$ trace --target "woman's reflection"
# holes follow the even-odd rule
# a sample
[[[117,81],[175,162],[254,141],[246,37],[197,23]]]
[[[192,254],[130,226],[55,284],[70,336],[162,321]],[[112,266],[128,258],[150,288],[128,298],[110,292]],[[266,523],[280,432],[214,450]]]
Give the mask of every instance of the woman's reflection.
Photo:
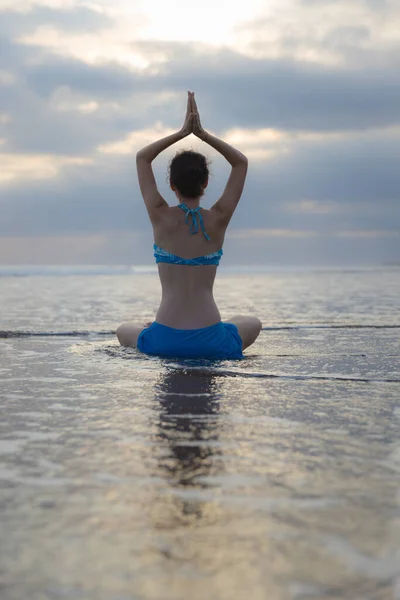
[[[217,449],[218,433],[219,394],[217,390],[217,379],[211,371],[189,370],[171,370],[161,376],[160,382],[156,387],[156,394],[155,398],[160,407],[157,437],[164,442],[159,462],[159,466],[167,476],[170,485],[175,486],[208,487],[206,481],[207,476],[220,471],[221,463]]]

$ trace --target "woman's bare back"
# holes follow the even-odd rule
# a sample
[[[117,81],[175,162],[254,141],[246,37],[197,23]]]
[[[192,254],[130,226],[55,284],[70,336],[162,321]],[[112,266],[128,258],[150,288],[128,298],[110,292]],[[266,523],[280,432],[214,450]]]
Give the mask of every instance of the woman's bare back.
[[[159,263],[158,267],[162,290],[162,300],[156,316],[157,322],[172,327],[180,329],[188,329],[206,327],[220,321],[221,317],[213,296],[213,287],[217,267],[213,265],[194,266]],[[215,211],[202,209],[204,228],[211,240],[207,240],[200,229],[197,234],[192,234],[190,228],[192,218],[189,215],[189,226],[186,220],[186,214],[178,207],[161,209],[159,218],[153,225],[155,244],[170,253],[185,259],[195,258],[216,252],[222,248],[224,239],[225,230],[218,215]]]

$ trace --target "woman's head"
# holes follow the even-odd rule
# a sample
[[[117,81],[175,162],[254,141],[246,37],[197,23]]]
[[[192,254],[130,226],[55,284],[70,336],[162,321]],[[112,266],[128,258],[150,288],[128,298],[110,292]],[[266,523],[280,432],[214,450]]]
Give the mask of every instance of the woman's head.
[[[172,159],[169,166],[169,172],[170,184],[173,190],[177,192],[182,196],[188,198],[196,198],[203,195],[208,182],[209,173],[208,164],[206,158],[201,154],[191,150],[186,150],[177,153]]]

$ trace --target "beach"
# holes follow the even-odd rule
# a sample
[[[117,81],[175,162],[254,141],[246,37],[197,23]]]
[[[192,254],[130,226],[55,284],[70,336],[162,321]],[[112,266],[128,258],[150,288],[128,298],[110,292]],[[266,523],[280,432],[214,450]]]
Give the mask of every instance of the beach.
[[[147,357],[134,349],[120,348],[113,332],[123,320],[152,321],[161,295],[155,269],[0,267],[1,318],[0,323],[0,530],[0,593],[2,600],[41,599],[174,600],[194,599],[251,600],[388,600],[400,598],[400,368],[400,267],[285,269],[220,271],[214,292],[224,320],[238,313],[257,315],[264,322],[260,336],[241,361],[187,361]]]

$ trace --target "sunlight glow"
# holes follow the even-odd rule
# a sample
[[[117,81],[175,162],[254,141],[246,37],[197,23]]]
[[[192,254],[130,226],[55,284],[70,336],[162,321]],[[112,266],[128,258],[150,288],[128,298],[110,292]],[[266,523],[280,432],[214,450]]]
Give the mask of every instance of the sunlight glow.
[[[245,19],[255,18],[263,3],[259,0],[247,0],[241,3],[224,0],[204,0],[199,4],[195,4],[182,0],[171,0],[167,2],[160,0],[141,0],[140,5],[141,12],[149,18],[149,24],[142,34],[142,39],[151,39],[185,41],[198,41],[213,45],[219,46],[232,43],[234,39],[234,28]]]
[[[216,47],[227,46],[234,47],[238,45],[236,30],[243,19],[254,19],[264,3],[260,0],[249,0],[244,4],[232,3],[227,0],[221,0],[217,3],[213,0],[204,0],[197,10],[185,0],[173,0],[167,3],[162,0],[131,1],[117,0],[111,7],[109,2],[85,3],[83,5],[96,11],[101,11],[113,19],[115,25],[90,33],[61,31],[57,27],[44,24],[28,34],[20,36],[19,43],[45,47],[59,54],[70,55],[91,64],[107,61],[115,61],[139,69],[148,68],[153,61],[159,62],[160,56],[146,57],[143,51],[133,47],[135,42],[147,41],[198,42]],[[72,8],[82,5],[76,2],[60,0],[53,5],[62,8]],[[34,6],[34,2],[24,2],[25,11],[30,7]],[[48,6],[54,3],[42,2],[39,4]]]
[[[75,0],[21,0],[17,3],[11,0],[0,0],[0,7],[26,12],[38,5],[66,10],[84,7],[111,18],[110,24],[92,32],[62,31],[55,26],[43,25],[20,38],[20,42],[49,48],[58,53],[75,57],[92,64],[111,60],[139,69],[145,69],[160,58],[148,56],[130,46],[135,43],[154,41],[202,43],[214,47],[228,47],[255,58],[286,59],[316,63],[332,67],[343,65],[350,57],[349,51],[355,47],[372,50],[378,46],[389,48],[400,40],[399,20],[381,22],[380,27],[376,27],[376,16],[367,2],[344,3],[344,1],[316,3],[297,2],[293,0],[247,0],[241,3],[233,3],[228,0],[204,0],[196,6],[183,0],[125,0],[86,2]]]
[[[51,26],[42,26],[31,33],[18,38],[18,42],[22,44],[38,46],[46,48],[58,54],[70,56],[92,65],[101,63],[114,61],[131,67],[139,70],[147,67],[149,63],[142,55],[129,49],[128,40],[121,38],[121,32],[115,30],[82,34],[78,33],[74,34],[66,32],[62,32]]]

